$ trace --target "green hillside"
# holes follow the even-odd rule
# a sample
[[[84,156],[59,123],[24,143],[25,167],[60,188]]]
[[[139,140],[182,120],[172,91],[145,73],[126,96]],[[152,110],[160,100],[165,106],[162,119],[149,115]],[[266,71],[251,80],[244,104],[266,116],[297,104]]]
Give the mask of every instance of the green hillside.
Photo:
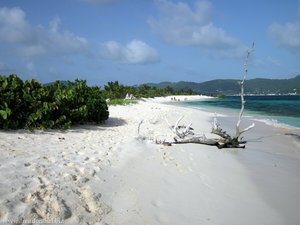
[[[186,82],[182,81],[178,82],[164,82],[156,84],[152,83],[147,85],[153,86],[159,88],[163,88],[168,86],[176,90],[190,90],[194,91],[198,93],[209,95],[234,95],[239,94],[240,91],[239,80],[229,79],[218,79],[216,80],[208,81],[200,83],[192,82]],[[300,75],[290,79],[269,79],[259,78],[247,80],[245,83],[245,94],[289,94],[293,93],[300,94]]]

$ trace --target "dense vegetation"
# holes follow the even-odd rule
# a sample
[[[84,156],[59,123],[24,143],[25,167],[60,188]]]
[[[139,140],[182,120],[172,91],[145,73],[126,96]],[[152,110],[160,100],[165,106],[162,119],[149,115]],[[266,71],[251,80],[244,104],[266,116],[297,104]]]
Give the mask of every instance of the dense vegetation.
[[[68,128],[74,124],[84,124],[93,122],[98,123],[107,119],[109,114],[107,105],[102,92],[98,87],[88,87],[86,81],[78,80],[64,84],[58,81],[49,85],[45,86],[34,80],[28,80],[24,82],[16,75],[11,75],[8,77],[0,76],[0,129],[16,129],[23,128],[27,129],[64,128]]]
[[[188,89],[186,90],[175,90],[175,89],[168,86],[167,86],[163,88],[159,88],[145,84],[140,86],[126,86],[121,84],[117,81],[113,82],[108,82],[104,87],[104,95],[106,98],[113,99],[124,99],[127,93],[132,95],[136,98],[151,98],[161,96],[178,95],[182,95],[184,94],[191,95],[196,93]]]
[[[16,75],[11,75],[7,77],[0,75],[0,129],[55,129],[68,128],[72,125],[77,124],[98,123],[108,119],[109,114],[106,99],[110,99],[109,104],[129,104],[134,103],[134,100],[124,100],[125,96],[129,94],[133,95],[135,99],[181,94],[193,94],[191,90],[183,91],[174,90],[170,87],[161,88],[152,87],[148,85],[144,85],[136,87],[121,85],[118,81],[112,82],[108,82],[102,90],[100,87],[88,87],[86,81],[80,80],[75,80],[75,82],[65,81],[57,81],[43,85],[35,80],[29,80],[23,81]]]
[[[164,82],[157,84],[147,84],[150,86],[161,88],[168,86],[176,90],[191,90],[195,92],[200,94],[200,93],[208,95],[221,95],[219,94],[228,95],[234,95],[240,93],[240,87],[238,83],[239,80],[229,79],[219,79],[201,83],[189,82],[182,82],[184,81],[174,83],[168,82]],[[245,94],[284,94],[295,93],[300,94],[300,75],[294,78],[288,79],[264,79],[260,78],[247,80],[245,84]]]

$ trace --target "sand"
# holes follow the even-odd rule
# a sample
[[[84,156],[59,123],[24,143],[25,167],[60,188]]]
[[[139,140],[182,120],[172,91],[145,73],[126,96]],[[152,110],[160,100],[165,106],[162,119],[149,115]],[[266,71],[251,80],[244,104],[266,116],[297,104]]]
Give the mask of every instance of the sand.
[[[300,220],[300,155],[299,138],[291,133],[299,134],[297,130],[274,127],[256,121],[256,127],[243,135],[248,142],[246,149],[220,149],[210,146],[187,144],[168,147],[154,144],[155,140],[172,140],[174,135],[167,126],[175,123],[180,116],[184,115],[183,123],[193,122],[193,127],[197,133],[212,136],[210,132],[213,113],[163,103],[171,101],[171,97],[145,100],[133,105],[110,107],[110,119],[103,125],[78,126],[66,131],[38,131],[32,132],[21,130],[0,132],[0,224],[31,224],[39,223],[60,224],[107,224],[112,225],[175,224],[214,224],[222,225],[248,224],[297,225]],[[223,114],[218,118],[225,129],[233,133],[236,118]],[[206,97],[179,96],[180,101],[202,99]],[[250,124],[255,118],[245,118],[244,125]]]

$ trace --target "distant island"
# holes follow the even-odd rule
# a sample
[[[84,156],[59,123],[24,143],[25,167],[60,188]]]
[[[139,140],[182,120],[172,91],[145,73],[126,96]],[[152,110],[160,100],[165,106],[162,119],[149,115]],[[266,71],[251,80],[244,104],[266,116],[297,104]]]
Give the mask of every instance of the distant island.
[[[170,87],[176,90],[190,90],[197,93],[207,95],[238,95],[240,92],[239,80],[235,79],[217,79],[200,83],[183,81],[177,82],[146,83],[147,85],[158,88],[163,88]],[[300,95],[300,75],[290,79],[271,79],[259,78],[247,80],[245,84],[245,91],[246,95]]]

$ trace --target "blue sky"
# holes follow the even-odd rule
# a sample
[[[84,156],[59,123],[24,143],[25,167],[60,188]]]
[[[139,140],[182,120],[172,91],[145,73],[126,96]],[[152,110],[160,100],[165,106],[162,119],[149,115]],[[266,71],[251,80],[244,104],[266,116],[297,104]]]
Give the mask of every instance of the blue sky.
[[[200,82],[214,79],[241,78],[243,74],[243,63],[247,49],[255,40],[255,48],[250,60],[249,69],[249,78],[263,77],[270,78],[290,78],[300,74],[300,0],[294,0],[226,0],[183,1],[170,0],[25,0],[0,0],[0,74],[5,75],[15,73],[24,79],[36,79],[42,82],[48,82],[56,80],[63,80],[86,79],[89,84],[102,85],[109,81],[117,80],[125,84],[138,84],[148,82],[173,81],[191,81]]]

